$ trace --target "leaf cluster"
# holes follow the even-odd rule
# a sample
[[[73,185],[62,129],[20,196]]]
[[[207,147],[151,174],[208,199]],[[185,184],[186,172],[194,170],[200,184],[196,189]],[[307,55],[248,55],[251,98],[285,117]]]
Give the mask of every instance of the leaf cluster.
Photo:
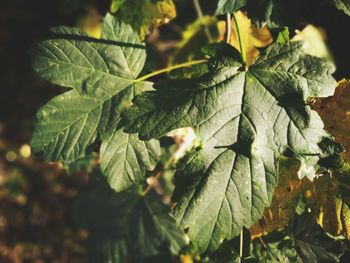
[[[107,14],[102,23],[100,38],[93,38],[77,28],[60,26],[53,28],[49,37],[39,42],[32,51],[34,71],[41,77],[68,90],[55,97],[38,111],[36,128],[31,141],[32,149],[48,161],[61,161],[72,166],[83,158],[97,151],[102,175],[91,174],[91,189],[78,195],[74,210],[74,217],[79,224],[90,231],[88,249],[92,262],[138,262],[164,255],[169,259],[181,253],[185,257],[188,237],[195,252],[211,263],[223,258],[228,262],[248,261],[271,262],[337,262],[344,250],[338,248],[344,244],[325,234],[349,236],[349,226],[345,221],[331,229],[327,215],[337,214],[337,222],[349,219],[349,204],[345,194],[348,185],[346,164],[340,155],[344,149],[324,127],[323,121],[311,105],[315,99],[333,96],[337,81],[332,77],[335,67],[330,61],[306,54],[303,42],[289,40],[287,25],[293,27],[298,17],[291,11],[299,8],[299,1],[251,0],[219,0],[215,14],[233,14],[233,42],[238,39],[235,44],[217,42],[201,46],[201,52],[193,48],[212,32],[221,34],[206,27],[216,25],[216,19],[203,18],[189,30],[190,34],[181,44],[172,62],[185,60],[193,55],[203,58],[145,74],[146,46],[142,41],[151,27],[174,17],[176,13],[171,0],[119,1],[112,1],[111,11],[115,14]],[[278,212],[284,198],[277,197],[292,185],[298,191],[288,194],[286,205],[297,209],[301,193],[310,200],[304,205],[312,207],[313,213],[293,213],[286,208],[283,223],[269,222],[273,226],[257,230],[260,240],[249,240],[245,250],[248,255],[244,256],[230,248],[244,228],[250,229],[254,238],[254,229],[268,210]],[[175,187],[171,197],[172,211],[155,195],[147,195],[153,185],[143,189],[146,180],[153,182],[170,168]],[[180,144],[169,158],[169,150],[161,150],[159,141],[171,132],[181,128],[190,128],[196,136],[187,153]],[[338,179],[329,197],[311,189],[323,180],[316,178],[321,174],[335,174]],[[196,65],[198,71],[189,71],[187,77],[177,76],[152,83],[146,80],[159,74]],[[258,29],[253,27],[243,13],[233,13],[245,9],[252,22],[259,27],[267,26],[279,33],[274,43],[267,28]],[[297,162],[295,171],[288,166],[287,172],[293,172],[293,178],[284,172],[286,157]],[[334,212],[324,205],[330,200],[334,201]],[[251,45],[245,54],[242,43]],[[180,152],[186,154],[175,165]],[[142,9],[142,15],[135,13],[136,8]],[[334,198],[334,192],[342,193]],[[319,225],[314,224],[317,215]]]

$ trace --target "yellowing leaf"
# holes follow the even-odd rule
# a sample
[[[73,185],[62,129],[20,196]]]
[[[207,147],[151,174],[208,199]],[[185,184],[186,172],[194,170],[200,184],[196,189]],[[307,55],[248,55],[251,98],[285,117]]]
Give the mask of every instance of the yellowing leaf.
[[[79,19],[78,22],[78,27],[84,32],[88,34],[88,36],[92,37],[100,39],[99,38],[101,37],[102,23],[103,19],[102,17],[96,9],[92,7],[88,7],[86,15]]]
[[[267,27],[265,26],[259,29],[252,24],[250,20],[243,12],[239,11],[235,13],[236,19],[240,29],[242,40],[243,38],[243,43],[245,50],[247,60],[247,64],[250,65],[255,61],[259,54],[258,48],[264,47],[271,43],[273,39],[271,34]],[[230,42],[236,49],[240,50],[237,32],[234,20],[232,20],[231,26],[232,30]],[[226,28],[224,20],[218,23],[221,40],[224,40],[225,36]]]
[[[183,263],[192,263],[194,262],[192,256],[193,255],[185,254],[181,254],[180,257],[180,262]]]
[[[270,207],[266,208],[263,217],[254,225],[250,229],[251,236],[253,239],[276,230],[281,229],[286,226],[289,221],[291,216],[295,213],[295,209],[298,203],[299,197],[301,193],[310,187],[310,181],[306,179],[300,180],[297,175],[297,172],[300,165],[298,162],[288,159],[286,159],[281,162],[280,166],[281,172],[280,181],[278,185],[275,189],[274,196]]]
[[[309,202],[314,203],[318,214],[317,219],[317,223],[326,231],[331,234],[335,236],[342,235],[348,239],[350,238],[350,210],[348,205],[344,203],[338,191],[337,180],[328,176],[322,176],[316,179],[315,183],[311,189],[311,194],[309,197]]]
[[[110,12],[113,13],[117,12],[119,10],[120,6],[124,4],[125,0],[112,0],[110,8]]]
[[[341,218],[343,230],[343,234],[346,239],[350,240],[350,209],[349,205],[343,202],[342,204],[341,213]]]
[[[142,39],[144,39],[148,32],[151,26],[158,26],[162,24],[166,23],[170,20],[176,17],[176,10],[175,5],[172,0],[127,0],[122,5],[119,1],[117,5],[112,5],[111,9],[116,10],[116,16],[121,19],[130,24],[136,29],[137,29]]]
[[[349,134],[350,126],[350,81],[344,79],[338,83],[334,96],[326,98],[319,99],[313,104],[313,108],[318,112],[325,124],[326,130],[330,132],[336,139],[340,143],[345,147],[345,152],[341,156],[350,162],[350,132]]]
[[[329,58],[330,56],[327,46],[325,42],[325,36],[324,32],[320,29],[312,25],[307,25],[302,31],[298,31],[296,32],[297,34],[293,37],[292,41],[303,41],[303,47],[306,53],[317,57],[324,58]]]

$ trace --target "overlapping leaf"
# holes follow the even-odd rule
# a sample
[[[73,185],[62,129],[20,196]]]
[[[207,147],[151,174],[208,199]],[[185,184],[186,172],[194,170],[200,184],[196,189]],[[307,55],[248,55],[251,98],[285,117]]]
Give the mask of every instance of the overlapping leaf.
[[[178,168],[174,198],[178,202],[175,213],[179,223],[188,233],[191,238],[203,251],[216,249],[224,239],[230,239],[239,234],[242,226],[249,227],[260,218],[265,207],[269,205],[277,182],[278,172],[278,156],[284,153],[301,160],[306,171],[310,172],[309,166],[313,166],[324,153],[318,144],[328,135],[323,129],[323,124],[317,113],[311,110],[305,103],[309,97],[328,96],[333,94],[336,82],[330,75],[334,69],[331,65],[317,58],[303,54],[302,43],[294,42],[283,45],[275,44],[265,49],[255,63],[247,71],[239,60],[240,56],[236,50],[222,44],[218,50],[210,50],[211,54],[232,54],[230,58],[224,57],[212,65],[213,71],[198,79],[167,81],[157,84],[155,92],[147,92],[134,98],[134,104],[125,114],[127,132],[138,132],[141,139],[157,138],[176,128],[185,127],[194,127],[203,142],[202,148],[188,156]]]
[[[236,27],[235,22],[236,21],[240,30],[240,37],[244,50],[247,64],[251,66],[259,54],[259,48],[265,47],[272,42],[272,36],[270,32],[266,26],[258,28],[251,24],[251,20],[242,12],[235,12],[235,20],[232,20],[231,25],[231,35],[230,42],[235,48],[239,50],[240,46],[239,42],[239,38]],[[218,24],[220,32],[220,38],[223,42],[225,38],[226,27],[226,23],[224,21],[220,21]]]
[[[113,135],[103,141],[101,147],[101,170],[107,177],[111,185],[118,191],[125,189],[134,184],[138,183],[143,179],[146,172],[154,169],[154,165],[157,161],[160,154],[159,144],[156,140],[146,141],[140,141],[136,135],[127,134],[118,129]]]
[[[263,216],[250,228],[250,232],[252,239],[269,233],[283,229],[288,223],[294,214],[302,193],[310,188],[312,184],[307,178],[300,180],[297,175],[298,168],[300,166],[298,162],[290,159],[282,159],[280,162],[280,172],[279,170],[280,177],[278,185],[275,189],[271,205],[265,209]]]
[[[114,87],[117,81],[130,80],[136,78],[144,66],[146,55],[144,46],[135,32],[131,27],[119,21],[111,15],[107,15],[102,26],[101,40],[92,39],[88,37],[78,29],[63,26],[52,29],[52,35],[38,44],[33,51],[34,56],[33,65],[34,70],[43,78],[48,80],[53,83],[61,86],[75,88],[79,90],[85,89],[89,91],[94,90],[103,89],[107,90]]]
[[[334,178],[329,177],[331,176],[325,176],[318,178],[315,182],[315,184],[311,187],[309,196],[308,197],[308,201],[314,205],[317,210],[317,221],[320,226],[326,231],[334,236],[343,235],[345,238],[350,239],[350,209],[348,204],[344,201],[342,197],[341,192],[338,186],[339,182]]]
[[[302,8],[302,1],[298,0],[286,0],[282,1],[276,0],[247,0],[247,7],[248,15],[256,25],[260,27],[266,24],[270,28],[276,29],[282,27],[286,26],[290,28],[295,28],[300,21],[301,14]]]
[[[131,0],[125,1],[117,0],[113,0],[111,8],[113,13],[115,12],[117,17],[123,21],[129,24],[138,31],[143,40],[147,34],[152,26],[157,26],[166,23],[170,20],[176,17],[176,10],[175,5],[172,0]]]
[[[90,191],[84,192],[79,194],[73,208],[73,215],[75,219],[80,226],[89,230],[90,234],[88,245],[88,252],[93,262],[143,262],[141,259],[153,256],[165,251],[176,255],[186,243],[185,233],[176,227],[175,219],[170,214],[169,208],[157,200],[149,197],[142,197],[134,193],[128,192],[116,193],[104,187],[97,187]]]
[[[237,251],[239,244],[238,238],[226,241],[222,244],[218,250],[213,253],[209,254],[209,260],[203,260],[203,263],[206,262],[214,263],[219,262],[233,262],[260,262],[273,263],[278,262],[293,263],[312,262],[316,263],[321,262],[339,262],[340,256],[344,253],[345,245],[343,242],[326,234],[321,227],[314,222],[312,213],[303,212],[302,214],[293,216],[289,221],[288,226],[280,231],[274,231],[258,239],[250,240],[249,236],[244,235],[243,254],[241,258]]]
[[[232,13],[238,10],[244,6],[246,5],[247,0],[219,0],[218,3],[215,13],[218,15],[219,14]]]
[[[343,253],[342,248],[340,241],[337,241],[326,234],[317,224],[313,223],[313,214],[303,214],[302,216],[296,217],[294,221],[289,224],[289,234],[293,239],[295,243],[295,246],[302,261],[312,262],[316,263],[321,262],[339,262],[339,256]]]
[[[43,153],[45,159],[50,161],[61,160],[69,162],[84,156],[88,146],[98,139],[103,141],[102,146],[103,153],[101,157],[102,167],[110,180],[111,186],[119,191],[141,180],[144,176],[145,170],[152,170],[160,151],[157,141],[146,143],[137,140],[135,136],[131,136],[127,142],[123,141],[130,136],[117,130],[121,112],[129,105],[134,95],[149,88],[149,83],[134,81],[142,69],[145,61],[145,49],[135,31],[129,26],[108,15],[103,23],[101,40],[93,39],[86,36],[77,29],[64,27],[54,28],[52,37],[39,43],[33,52],[33,62],[35,71],[42,77],[55,84],[70,87],[74,89],[56,97],[40,109],[37,115],[37,125],[31,143],[34,151]],[[118,149],[112,152],[109,145],[119,145]],[[125,169],[122,173],[116,166],[124,167]],[[143,156],[146,152],[149,156]],[[132,169],[126,168],[132,165]]]
[[[322,99],[318,99],[312,106],[320,115],[324,121],[325,127],[344,147],[346,151],[341,155],[348,161],[350,161],[350,139],[349,135],[350,123],[350,81],[345,79],[338,83],[334,96],[328,98]]]
[[[343,250],[341,242],[328,236],[321,228],[321,227],[314,223],[312,214],[305,213],[295,217],[289,222],[288,227],[285,231],[277,232],[273,232],[262,239],[263,244],[258,240],[254,240],[252,243],[252,253],[259,261],[268,262],[308,262],[312,263],[325,262],[339,262],[339,258],[342,254]]]

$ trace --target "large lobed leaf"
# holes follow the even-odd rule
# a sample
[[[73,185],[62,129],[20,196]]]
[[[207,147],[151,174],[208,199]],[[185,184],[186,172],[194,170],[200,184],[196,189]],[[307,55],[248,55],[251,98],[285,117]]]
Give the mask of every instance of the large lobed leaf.
[[[68,163],[84,156],[88,147],[97,140],[102,140],[101,157],[102,168],[105,172],[112,187],[118,190],[122,190],[143,179],[145,175],[145,171],[153,169],[160,153],[159,144],[156,140],[145,143],[138,140],[136,135],[128,135],[117,129],[121,112],[129,105],[134,95],[150,88],[147,82],[135,82],[135,79],[142,69],[145,61],[145,48],[135,31],[129,26],[119,21],[111,15],[107,15],[103,23],[101,39],[97,40],[88,37],[77,29],[64,27],[54,28],[52,37],[39,43],[33,51],[33,60],[34,70],[42,77],[55,84],[68,87],[73,89],[54,98],[39,110],[37,117],[37,124],[31,142],[32,147],[35,152],[42,152],[45,159],[51,161],[62,160]],[[110,148],[118,144],[118,149],[114,151]],[[144,156],[146,152],[150,156]],[[125,168],[122,172],[119,168]],[[132,169],[127,167],[132,165]]]
[[[341,241],[331,237],[324,232],[321,227],[314,223],[313,222],[313,214],[304,213],[301,215],[296,216],[291,220],[290,220],[288,228],[283,231],[270,233],[269,235],[262,238],[264,243],[262,244],[261,240],[253,240],[251,247],[251,253],[261,262],[308,262],[312,263],[327,262],[339,262],[340,256],[344,253]]]
[[[222,44],[218,50],[209,50],[211,54],[227,54],[223,58],[212,64],[213,70],[199,79],[163,81],[155,86],[156,91],[146,92],[134,99],[134,105],[125,112],[126,132],[138,132],[141,139],[157,138],[174,129],[182,127],[195,127],[203,143],[202,148],[194,152],[182,161],[178,168],[174,198],[178,203],[175,210],[175,214],[181,227],[188,230],[189,237],[204,251],[216,249],[224,239],[230,239],[239,234],[242,227],[249,227],[260,218],[265,207],[269,205],[278,179],[278,158],[282,153],[301,160],[304,169],[300,172],[310,177],[314,176],[312,168],[324,154],[319,144],[324,138],[329,136],[323,129],[323,124],[317,113],[311,110],[306,101],[309,97],[328,96],[333,94],[336,82],[330,75],[334,70],[333,66],[317,58],[304,54],[301,43],[294,42],[284,45],[274,44],[263,50],[255,63],[246,70],[239,58],[238,52],[231,47]]]
[[[102,25],[101,39],[90,38],[78,29],[64,26],[58,27],[52,29],[52,35],[47,39],[40,42],[33,51],[33,68],[41,77],[53,83],[61,86],[75,88],[79,90],[85,89],[92,90],[113,88],[117,81],[135,79],[143,68],[146,56],[145,47],[140,41],[139,37],[131,27],[119,21],[111,15],[107,15]]]

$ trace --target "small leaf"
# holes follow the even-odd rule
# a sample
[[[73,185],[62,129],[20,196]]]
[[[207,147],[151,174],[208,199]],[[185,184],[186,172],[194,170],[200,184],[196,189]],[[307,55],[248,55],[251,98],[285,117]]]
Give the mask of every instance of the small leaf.
[[[278,33],[277,31],[277,35],[276,42],[277,42],[281,44],[285,44],[289,42],[290,40],[289,30],[288,27],[284,27],[281,31],[280,29]]]
[[[78,27],[90,37],[92,37],[98,39],[101,37],[102,25],[103,17],[99,13],[97,9],[90,6],[88,6],[87,9],[86,14],[78,19]]]
[[[123,4],[124,4],[125,0],[113,0],[111,1],[110,12],[112,13],[116,13]]]
[[[217,15],[229,13],[232,13],[238,10],[244,6],[246,5],[247,0],[219,0],[218,3],[215,13]]]
[[[350,16],[350,0],[332,0],[334,4],[338,9],[343,11],[343,12],[349,16]]]
[[[172,0],[129,0],[124,2],[119,8],[116,13],[116,16],[123,21],[131,25],[135,28],[143,40],[148,33],[151,26],[158,26],[162,24],[166,23],[170,20],[176,17],[176,10],[175,5]]]
[[[101,169],[104,174],[106,174],[109,185],[117,191],[121,191],[130,187],[143,181],[145,177],[145,173],[154,169],[160,155],[160,148],[158,140],[144,141],[140,141],[136,135],[127,134],[118,129],[113,135],[103,141],[100,149],[101,155]]]
[[[272,233],[268,236],[263,238],[264,241],[260,242],[260,240],[253,240],[251,247],[251,252],[255,258],[259,260],[258,262],[273,263],[277,262],[290,263],[301,263],[303,262],[295,248],[291,239],[287,238],[283,240],[274,240],[274,233]],[[272,241],[268,240],[272,238]]]
[[[304,50],[307,54],[321,58],[331,60],[331,57],[326,44],[325,36],[324,32],[320,29],[312,25],[307,25],[302,31],[296,30],[296,34],[292,39],[292,41],[301,41],[305,44],[303,44]]]
[[[171,64],[176,64],[181,63],[195,59],[199,58],[203,58],[203,54],[200,52],[201,48],[212,41],[217,41],[219,36],[217,25],[217,20],[215,17],[205,16],[196,20],[192,23],[188,25],[182,34],[182,40],[177,44],[177,48],[174,54],[171,58]],[[207,39],[211,37],[214,39]]]

